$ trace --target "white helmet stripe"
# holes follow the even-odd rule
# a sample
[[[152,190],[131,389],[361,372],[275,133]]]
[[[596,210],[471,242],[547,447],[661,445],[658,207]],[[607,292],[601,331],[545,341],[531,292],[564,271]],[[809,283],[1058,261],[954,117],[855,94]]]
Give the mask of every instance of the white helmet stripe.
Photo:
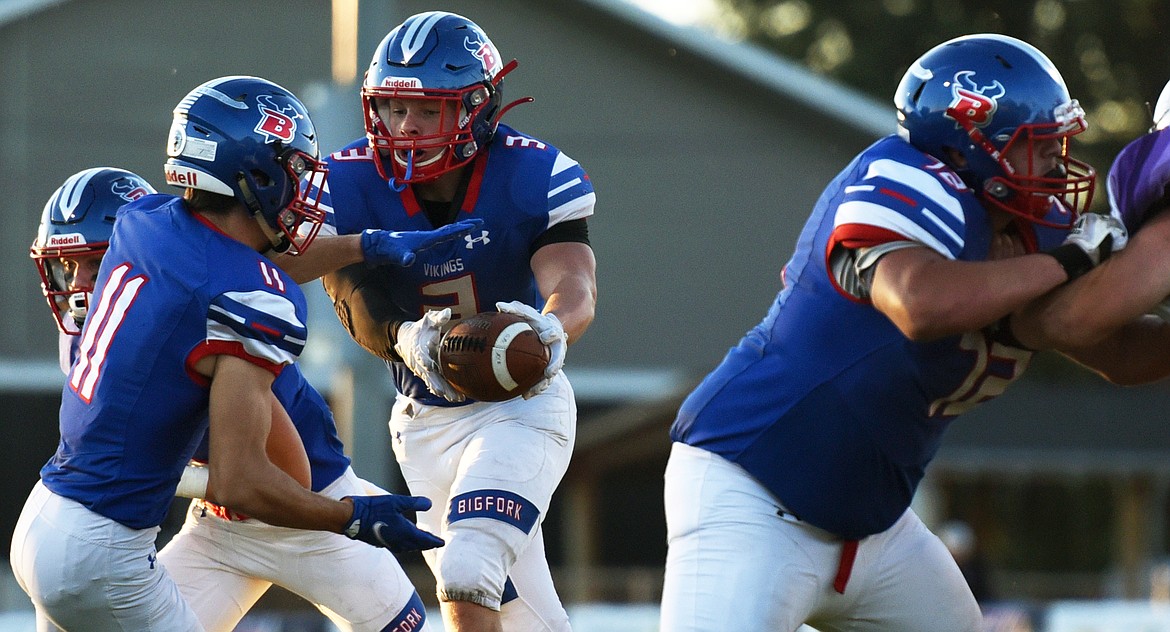
[[[99,167],[85,170],[70,177],[60,188],[50,203],[55,205],[61,210],[63,219],[67,220],[71,219],[73,214],[80,202],[81,196],[90,180],[100,171],[104,169]]]
[[[239,102],[218,90],[214,89],[217,86],[232,80],[243,78],[242,76],[228,76],[202,85],[193,90],[181,100],[174,110],[175,113],[185,113],[189,111],[191,105],[202,96],[209,96],[234,109],[242,109],[246,110],[249,106],[245,103]]]
[[[409,63],[411,59],[421,48],[427,36],[436,22],[449,14],[437,11],[433,11],[418,15],[410,19],[404,24],[406,28],[401,45],[404,61]]]

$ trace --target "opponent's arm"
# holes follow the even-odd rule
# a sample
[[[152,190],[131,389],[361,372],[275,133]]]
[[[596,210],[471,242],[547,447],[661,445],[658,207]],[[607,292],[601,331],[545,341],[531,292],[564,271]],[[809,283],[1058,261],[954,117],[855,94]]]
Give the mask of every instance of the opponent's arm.
[[[1146,382],[1170,375],[1170,327],[1161,318],[1143,316],[1170,294],[1170,213],[1160,212],[1149,216],[1138,232],[1130,236],[1126,248],[1080,279],[1057,290],[1013,314],[1010,321],[1013,335],[1023,344],[1036,349],[1057,349],[1116,383],[1129,384]]]
[[[1158,317],[1143,315],[1123,325],[1096,343],[1082,347],[1059,350],[1065,355],[1088,368],[1093,370],[1112,383],[1120,385],[1134,385],[1148,383],[1170,376],[1170,324]]]
[[[1130,237],[1126,248],[1086,275],[1038,301],[1012,317],[1012,330],[1020,341],[1034,348],[1075,348],[1094,344],[1148,311],[1170,294],[1170,213],[1159,213],[1148,220],[1141,230]]]

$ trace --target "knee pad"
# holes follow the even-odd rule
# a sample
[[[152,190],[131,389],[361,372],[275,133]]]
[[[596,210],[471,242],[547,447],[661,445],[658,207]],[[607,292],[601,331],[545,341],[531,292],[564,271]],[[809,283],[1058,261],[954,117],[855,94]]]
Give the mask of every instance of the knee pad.
[[[531,541],[541,517],[536,505],[516,494],[502,490],[475,490],[452,498],[448,511],[443,536],[447,544],[438,550],[436,569],[439,599],[447,601],[467,601],[497,610],[505,596],[508,572],[518,556]]]

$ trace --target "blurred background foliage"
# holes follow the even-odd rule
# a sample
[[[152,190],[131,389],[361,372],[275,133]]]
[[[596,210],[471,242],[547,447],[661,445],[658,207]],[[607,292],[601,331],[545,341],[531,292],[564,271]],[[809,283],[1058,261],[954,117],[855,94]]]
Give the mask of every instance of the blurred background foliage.
[[[936,44],[956,36],[980,32],[998,32],[1030,42],[1050,57],[1062,74],[1073,97],[1079,100],[1089,116],[1090,129],[1076,139],[1072,152],[1105,174],[1118,150],[1150,127],[1150,110],[1170,77],[1170,2],[1163,0],[788,0],[717,0],[722,10],[711,13],[711,28],[728,38],[752,41],[892,105],[893,93],[902,74],[917,57]],[[1094,206],[1105,205],[1105,195],[1098,194]]]

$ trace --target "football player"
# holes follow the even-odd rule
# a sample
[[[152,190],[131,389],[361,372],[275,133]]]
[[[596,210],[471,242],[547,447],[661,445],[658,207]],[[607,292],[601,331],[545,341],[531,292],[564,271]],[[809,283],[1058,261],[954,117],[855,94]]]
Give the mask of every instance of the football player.
[[[268,458],[269,430],[292,424],[272,391],[277,376],[286,376],[294,412],[324,406],[295,371],[281,371],[294,362],[305,340],[305,303],[298,286],[261,253],[274,248],[302,254],[312,241],[322,217],[317,198],[324,174],[311,122],[301,102],[284,88],[256,77],[224,77],[198,86],[176,107],[166,167],[167,181],[184,187],[184,197],[155,195],[140,177],[115,169],[87,170],[69,179],[48,203],[33,254],[42,271],[46,295],[64,334],[81,331],[63,391],[60,445],[28,499],[13,536],[11,567],[37,609],[39,629],[127,630],[134,629],[203,630],[201,621],[154,553],[154,539],[187,463],[205,432],[209,440],[208,490],[234,511],[289,529],[277,546],[287,547],[296,535],[328,538],[339,556],[348,545],[338,534],[378,547],[411,550],[442,545],[442,540],[416,527],[402,512],[430,507],[428,499],[384,494],[371,497],[342,460],[315,463],[310,474],[324,476],[321,494],[309,492],[309,462],[297,480]],[[370,232],[334,249],[351,248],[354,260],[405,265],[419,250],[460,235],[459,229],[409,236]],[[421,625],[421,604],[396,564],[382,564],[395,594],[359,597],[384,606],[397,599],[399,610],[378,612],[383,624],[397,617]],[[95,280],[91,273],[98,257],[102,261]],[[374,629],[375,621],[359,621],[363,629]],[[116,212],[119,202],[137,198]]]
[[[579,339],[593,320],[596,294],[595,263],[586,226],[596,201],[592,185],[582,166],[550,144],[498,123],[503,113],[523,99],[504,105],[500,82],[517,64],[504,62],[483,29],[463,16],[437,11],[413,15],[391,31],[377,47],[361,88],[366,135],[330,155],[325,234],[351,235],[370,228],[416,230],[444,226],[461,218],[482,218],[483,226],[461,240],[429,250],[410,268],[349,268],[324,280],[340,318],[356,341],[387,362],[398,393],[389,424],[394,451],[410,491],[433,498],[434,507],[418,515],[418,525],[441,535],[448,544],[423,554],[437,580],[437,590],[447,630],[568,631],[568,619],[556,593],[545,557],[541,526],[553,494],[568,465],[575,436],[576,409],[572,388],[561,371],[567,345]],[[521,314],[552,350],[544,380],[521,397],[498,403],[467,401],[450,387],[436,369],[437,342],[448,321],[495,309]]]
[[[988,34],[960,37],[932,48],[912,64],[895,92],[898,131],[866,148],[829,184],[812,211],[784,272],[784,284],[763,321],[747,333],[683,403],[674,423],[664,491],[669,546],[660,621],[663,632],[713,630],[793,631],[805,623],[822,630],[981,631],[981,611],[953,558],[908,506],[948,424],[958,415],[999,394],[1023,372],[1033,354],[999,325],[1010,312],[1087,272],[1124,243],[1125,231],[1116,218],[1086,213],[1096,174],[1068,154],[1068,139],[1085,129],[1084,114],[1050,61],[1032,45],[1009,37]]]
[[[207,487],[207,437],[195,452],[196,463],[185,468],[176,495],[198,498],[191,503],[184,527],[157,555],[207,631],[230,631],[273,582],[313,602],[341,630],[377,630],[407,624],[420,631],[426,615],[420,599],[390,551],[324,532],[307,532],[270,526],[217,505]],[[75,355],[100,262],[107,248],[118,207],[154,191],[141,177],[120,169],[94,167],[71,176],[48,200],[31,252],[42,278],[42,288],[60,329],[62,369],[67,373]],[[304,473],[292,465],[281,468],[302,477],[311,490],[336,498],[377,489],[369,482],[357,478],[337,436],[333,416],[323,398],[304,378],[297,364],[288,365],[274,381],[273,391],[295,426],[295,450],[303,450],[307,461]],[[275,463],[291,460],[274,441],[273,426],[266,450]]]

